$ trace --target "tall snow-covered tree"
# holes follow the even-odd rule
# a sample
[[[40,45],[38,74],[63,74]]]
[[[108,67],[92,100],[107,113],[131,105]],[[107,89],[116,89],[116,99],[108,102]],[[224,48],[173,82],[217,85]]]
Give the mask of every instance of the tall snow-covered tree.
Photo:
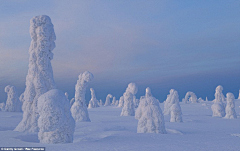
[[[38,100],[38,107],[39,115],[38,124],[39,128],[38,137],[41,143],[57,144],[60,143],[72,143],[73,141],[73,135],[75,128],[75,122],[71,114],[70,109],[70,104],[66,97],[62,91],[55,89],[53,89],[49,91],[40,96]]]
[[[237,118],[235,108],[235,98],[233,94],[232,93],[228,93],[226,94],[227,98],[227,103],[225,111],[226,113],[225,118],[230,119],[236,119]]]
[[[135,112],[133,100],[134,95],[137,93],[138,89],[135,83],[129,83],[127,88],[124,94],[123,93],[124,101],[124,105],[122,109],[121,116],[134,116],[135,114]]]
[[[224,117],[225,115],[225,104],[222,102],[225,101],[225,98],[222,92],[223,91],[223,87],[220,85],[216,87],[215,94],[215,99],[213,100],[214,104],[211,107],[213,114],[212,116],[215,117]]]
[[[106,98],[106,100],[104,106],[110,106],[111,105],[111,101],[110,98],[114,97],[110,94],[108,94]]]
[[[5,107],[5,111],[10,112],[20,112],[22,111],[21,107],[22,109],[22,104],[19,99],[19,97],[17,93],[16,88],[13,86],[8,85],[8,86],[5,87],[5,91],[7,94],[7,99]]]
[[[159,101],[155,98],[152,96],[150,88],[148,88],[147,87],[145,96],[141,97],[139,105],[136,111],[135,117],[138,121],[137,133],[159,133],[164,134],[166,133],[165,126],[164,117],[162,113],[161,109],[159,105]]]
[[[96,97],[95,92],[93,88],[90,88],[91,94],[91,101],[90,99],[88,108],[94,108],[99,107],[98,101]]]
[[[50,17],[45,15],[37,16],[32,18],[30,22],[30,33],[32,41],[29,50],[30,57],[29,60],[29,66],[28,73],[26,79],[26,87],[24,93],[24,102],[22,107],[23,113],[23,118],[22,120],[15,129],[15,131],[39,132],[39,129],[37,123],[39,116],[37,109],[37,102],[39,97],[43,94],[52,89],[56,88],[56,86],[53,77],[53,72],[51,64],[51,60],[53,59],[53,54],[52,52],[55,47],[55,42],[56,38],[53,26]]]
[[[77,83],[75,87],[75,101],[71,108],[71,112],[73,117],[75,120],[76,121],[85,122],[90,121],[90,120],[86,104],[85,96],[86,92],[86,88],[87,88],[89,82],[94,78],[93,74],[88,71],[84,71],[86,72],[81,73],[78,78]]]

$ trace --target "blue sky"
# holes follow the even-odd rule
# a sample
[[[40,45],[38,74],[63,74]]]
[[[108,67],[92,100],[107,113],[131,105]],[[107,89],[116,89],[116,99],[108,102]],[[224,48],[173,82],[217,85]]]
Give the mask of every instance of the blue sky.
[[[165,100],[169,90],[173,88],[179,91],[180,101],[187,91],[194,91],[198,97],[213,99],[215,88],[219,84],[223,86],[225,94],[231,91],[237,98],[240,87],[240,27],[240,1],[213,0],[209,1],[188,1],[132,0],[125,1],[99,0],[87,0],[83,1],[75,0],[37,0],[33,1],[27,0],[0,0],[0,71],[0,102],[6,101],[4,87],[9,84],[16,86],[20,94],[24,91],[28,65],[28,51],[31,39],[29,33],[29,22],[32,17],[39,15],[47,15],[51,17],[57,38],[56,47],[53,51],[54,55],[52,62],[55,80],[58,88],[69,93],[70,97],[74,97],[74,89],[78,75],[87,70],[93,73],[95,78],[90,84],[96,91],[97,98],[105,100],[106,95],[110,93],[119,98],[125,90],[128,83],[135,82],[139,88],[138,97],[144,95],[145,87],[150,87],[154,96],[161,101]],[[90,99],[90,91],[88,90],[86,99]]]

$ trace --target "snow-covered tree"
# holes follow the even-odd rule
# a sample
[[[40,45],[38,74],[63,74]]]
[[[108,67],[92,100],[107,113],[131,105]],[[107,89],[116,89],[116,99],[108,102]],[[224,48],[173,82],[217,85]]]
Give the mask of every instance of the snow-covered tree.
[[[23,105],[24,99],[24,93],[22,93],[19,98],[20,101]]]
[[[96,98],[95,92],[93,88],[90,88],[91,94],[91,101],[90,99],[88,108],[94,108],[99,107],[98,100]]]
[[[166,101],[164,103],[164,113],[165,115],[169,115],[169,114],[171,115],[170,122],[182,122],[182,115],[181,108],[179,103],[179,99],[178,92],[176,90],[172,89],[169,91],[170,93],[167,97]]]
[[[122,95],[119,100],[118,108],[119,107],[123,107],[124,105],[124,97]]]
[[[239,89],[239,94],[238,99],[240,99],[240,91]]]
[[[5,111],[10,112],[20,112],[22,111],[21,106],[22,108],[22,103],[20,102],[19,97],[17,93],[16,88],[13,86],[8,85],[5,87],[5,91],[7,94],[7,99],[5,107]]]
[[[139,99],[135,98],[137,97],[135,95],[133,98],[134,107],[137,108],[139,104]]]
[[[75,128],[75,122],[71,114],[70,110],[70,106],[69,102],[66,98],[66,97],[62,91],[55,89],[53,89],[49,91],[40,96],[38,100],[38,109],[39,115],[38,124],[39,128],[38,137],[41,143],[57,144],[58,143],[72,143],[73,141],[73,135]]]
[[[115,105],[116,101],[116,97],[113,97],[112,104],[110,105]]]
[[[225,98],[222,92],[223,88],[220,84],[219,86],[216,87],[215,94],[215,99],[213,100],[214,104],[211,107],[213,114],[212,116],[215,117],[224,117],[225,115],[225,106],[223,102],[224,100],[225,102]]]
[[[152,96],[150,88],[146,88],[146,93],[144,97],[141,97],[139,105],[136,111],[135,117],[138,121],[137,133],[159,133],[164,134],[166,133],[165,126],[164,118],[160,107],[159,105],[159,101],[155,98]]]
[[[119,102],[120,101],[116,100],[115,105],[116,106],[118,106]]]
[[[71,108],[71,112],[73,117],[75,120],[76,121],[85,122],[90,121],[85,99],[86,89],[88,85],[89,82],[94,78],[93,74],[88,71],[84,71],[86,72],[81,73],[78,78],[77,83],[75,87],[75,101]]]
[[[189,103],[198,103],[198,101],[197,97],[195,93],[188,91],[190,92],[187,92],[184,99],[183,100],[182,98],[183,102],[187,103],[191,102]]]
[[[138,89],[135,83],[129,83],[127,88],[124,94],[123,93],[124,101],[124,105],[122,109],[121,116],[134,116],[135,114],[135,112],[133,100],[135,94],[137,93]]]
[[[205,101],[208,102],[208,99],[207,96]]]
[[[225,111],[226,113],[225,118],[230,119],[232,119],[237,118],[235,110],[235,98],[233,94],[232,93],[228,93],[226,94],[227,98],[227,103]]]
[[[5,111],[5,103],[3,102],[1,103],[0,104],[0,111]]]
[[[108,94],[106,98],[106,100],[104,106],[110,106],[111,105],[111,101],[110,98],[114,97],[110,94]]]
[[[204,100],[200,97],[198,100],[198,102],[204,102]]]
[[[29,50],[30,57],[29,60],[29,66],[28,73],[26,79],[26,87],[24,93],[24,102],[22,107],[23,113],[23,118],[22,120],[15,129],[15,131],[20,131],[37,132],[39,131],[37,123],[39,115],[37,109],[37,101],[40,96],[44,93],[52,89],[56,88],[56,86],[53,77],[53,73],[51,63],[50,61],[53,59],[53,54],[52,52],[55,47],[55,43],[56,37],[54,31],[53,25],[51,22],[51,18],[45,15],[41,16],[37,16],[32,18],[30,22],[30,33],[32,41]]]
[[[103,103],[101,99],[100,98],[99,105],[99,106],[103,106]]]

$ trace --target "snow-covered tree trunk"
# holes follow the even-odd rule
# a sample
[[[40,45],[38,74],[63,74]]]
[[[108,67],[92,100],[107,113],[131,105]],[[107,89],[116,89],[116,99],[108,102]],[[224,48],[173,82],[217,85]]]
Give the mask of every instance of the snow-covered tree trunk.
[[[237,118],[235,108],[235,98],[233,94],[231,93],[227,93],[226,97],[227,95],[227,103],[225,111],[226,113],[225,118],[230,119],[236,119]]]
[[[13,86],[8,85],[8,86],[5,87],[5,92],[6,92],[8,97],[7,98],[6,104],[5,107],[5,111],[10,112],[20,112],[22,111],[21,106],[22,108],[22,103],[20,102],[19,97],[17,93],[16,88]]]
[[[37,106],[37,102],[39,97],[44,93],[52,89],[56,88],[56,86],[53,77],[53,73],[51,63],[50,61],[53,59],[53,54],[52,52],[55,47],[55,42],[56,38],[51,20],[47,15],[43,15],[41,16],[37,16],[32,18],[30,22],[30,34],[32,39],[29,51],[30,56],[29,61],[29,66],[28,73],[26,79],[26,87],[24,93],[24,102],[22,107],[23,113],[23,118],[22,120],[15,129],[15,131],[20,131],[37,132],[39,131],[37,123],[39,116]]]
[[[75,87],[75,101],[71,108],[71,111],[72,115],[75,120],[75,121],[86,122],[90,121],[88,112],[85,99],[86,89],[88,85],[89,82],[94,78],[91,72],[86,71],[82,73],[81,73],[78,78],[77,83]]]
[[[91,101],[90,99],[88,108],[94,108],[99,107],[98,101],[96,97],[95,92],[93,88],[90,88],[91,94]]]
[[[225,102],[225,98],[223,94],[222,93],[223,87],[220,85],[216,87],[215,94],[215,99],[213,100],[214,104],[211,107],[213,114],[212,116],[215,117],[224,117],[225,115],[225,106],[223,102],[224,100]]]
[[[39,115],[38,124],[39,128],[38,137],[41,143],[57,144],[60,143],[72,143],[73,141],[73,135],[75,128],[75,122],[71,114],[70,110],[70,106],[69,102],[66,98],[66,97],[62,91],[55,89],[54,89],[45,93],[39,97],[38,102],[38,109]]]
[[[110,106],[111,104],[110,98],[114,97],[110,94],[108,94],[106,98],[106,100],[104,106]]]
[[[159,105],[159,101],[151,95],[151,91],[150,88],[147,88],[146,91],[146,95],[143,97],[141,97],[139,105],[137,109],[136,110],[135,118],[139,120],[138,121],[137,133],[158,133],[165,134],[166,132],[165,127],[165,123],[163,115],[161,109]]]

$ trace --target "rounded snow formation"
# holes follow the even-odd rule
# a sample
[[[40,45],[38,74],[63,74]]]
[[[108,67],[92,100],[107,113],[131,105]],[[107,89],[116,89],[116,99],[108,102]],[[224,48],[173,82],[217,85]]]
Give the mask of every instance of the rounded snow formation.
[[[7,99],[6,104],[4,110],[8,112],[20,112],[22,111],[21,106],[22,108],[22,103],[20,101],[15,87],[13,86],[8,85],[8,86],[5,87],[5,91],[7,94]]]
[[[213,100],[214,104],[211,107],[213,114],[212,116],[215,117],[224,117],[225,115],[225,104],[222,102],[225,101],[225,98],[223,94],[222,93],[223,87],[220,85],[216,87],[215,94],[215,99]]]
[[[106,100],[104,106],[110,106],[111,104],[110,98],[114,97],[110,94],[108,94],[106,98]]]
[[[23,113],[23,118],[22,120],[15,129],[15,131],[19,131],[38,132],[38,128],[37,123],[39,115],[37,109],[37,102],[39,97],[43,94],[52,89],[55,89],[56,87],[53,77],[53,72],[52,67],[50,62],[53,58],[53,54],[52,52],[55,47],[55,42],[56,38],[53,26],[50,17],[44,15],[41,16],[37,16],[32,18],[30,22],[30,33],[32,41],[29,50],[30,57],[29,60],[29,66],[28,73],[26,77],[26,87],[24,93],[24,99],[23,97],[24,102],[22,107]]]
[[[119,107],[123,107],[124,105],[124,97],[122,95],[119,100],[118,108]]]
[[[164,118],[160,107],[159,105],[159,101],[151,95],[148,95],[151,93],[147,92],[149,90],[151,89],[149,87],[146,91],[146,95],[142,97],[141,97],[139,105],[137,109],[136,110],[135,118],[139,120],[138,121],[137,133],[157,133],[166,134]]]
[[[134,102],[133,98],[134,100],[134,95],[137,93],[138,89],[135,83],[129,83],[127,88],[126,89],[125,93],[123,95],[124,100],[124,104],[122,109],[121,116],[134,116],[135,114],[135,107]]]
[[[224,118],[231,119],[236,119],[237,118],[235,110],[235,98],[233,94],[232,93],[228,93],[226,94],[227,98],[227,102],[226,109],[225,110],[226,114]]]
[[[90,99],[88,108],[94,108],[99,107],[98,100],[96,98],[95,92],[93,88],[90,88],[91,94],[91,101]]]
[[[71,117],[70,106],[69,102],[66,98],[65,94],[61,91],[56,89],[53,89],[49,91],[40,96],[38,100],[38,109],[39,115],[38,124],[39,128],[38,137],[41,143],[55,144],[62,143],[72,143],[73,141],[73,136],[75,128],[75,122],[72,116]]]
[[[199,103],[196,95],[195,94],[195,93],[188,91],[190,92],[187,92],[184,99],[183,98],[183,102],[188,103]]]
[[[86,104],[85,96],[86,92],[86,88],[87,88],[89,82],[93,80],[94,77],[93,74],[88,71],[84,71],[86,72],[81,73],[78,78],[77,83],[75,87],[75,101],[71,108],[72,115],[75,120],[75,121],[84,122],[90,122],[90,120]]]

